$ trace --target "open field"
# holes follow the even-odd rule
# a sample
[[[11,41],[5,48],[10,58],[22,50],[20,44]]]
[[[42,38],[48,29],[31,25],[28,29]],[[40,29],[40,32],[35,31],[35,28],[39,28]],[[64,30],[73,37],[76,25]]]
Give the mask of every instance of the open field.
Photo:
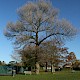
[[[41,73],[38,75],[33,74],[31,75],[16,75],[15,77],[9,76],[0,76],[0,80],[80,80],[80,72],[78,71],[73,73],[69,72],[64,71],[66,72],[62,71],[60,72],[55,72],[54,74],[48,73]]]

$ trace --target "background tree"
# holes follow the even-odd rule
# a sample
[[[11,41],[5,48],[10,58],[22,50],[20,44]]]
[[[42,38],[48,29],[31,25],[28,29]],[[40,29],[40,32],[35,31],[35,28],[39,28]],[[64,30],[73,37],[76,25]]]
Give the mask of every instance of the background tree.
[[[18,10],[18,21],[15,22],[17,23],[10,22],[8,23],[4,32],[4,35],[10,39],[12,39],[14,42],[15,48],[17,45],[18,50],[19,49],[25,46],[31,44],[29,43],[34,44],[36,50],[35,55],[36,72],[36,74],[39,74],[39,66],[38,55],[38,51],[37,47],[39,47],[41,43],[47,40],[50,40],[52,38],[56,38],[63,39],[67,40],[65,39],[72,38],[75,34],[76,36],[76,30],[68,21],[64,19],[60,20],[57,19],[57,15],[58,13],[57,9],[56,9],[52,6],[50,2],[40,0],[35,2],[30,2],[22,7]]]
[[[80,60],[75,60],[72,64],[72,68],[75,70],[80,70]]]
[[[68,48],[66,47],[62,47],[64,48],[60,48],[61,58],[63,64],[65,64],[67,60],[67,56],[69,55]]]
[[[58,52],[59,48],[58,49],[57,44],[54,40],[54,42],[50,41],[46,41],[48,42],[44,42],[42,45],[43,50],[44,48],[43,52],[44,56],[43,58],[45,59],[43,59],[46,64],[46,72],[47,70],[47,65],[51,65],[51,72],[54,72],[54,68],[53,65],[55,65],[57,63],[60,56]]]
[[[0,65],[6,65],[5,61],[0,61]]]
[[[34,46],[29,46],[27,47],[26,47],[23,49],[16,51],[16,54],[19,54],[21,56],[21,60],[23,64],[23,65],[27,66],[25,65],[30,66],[34,66],[35,62],[35,51],[36,53],[35,48]],[[14,55],[13,54],[13,56],[14,56]]]
[[[74,52],[70,52],[68,56],[67,57],[67,62],[72,64],[77,60],[76,56]]]

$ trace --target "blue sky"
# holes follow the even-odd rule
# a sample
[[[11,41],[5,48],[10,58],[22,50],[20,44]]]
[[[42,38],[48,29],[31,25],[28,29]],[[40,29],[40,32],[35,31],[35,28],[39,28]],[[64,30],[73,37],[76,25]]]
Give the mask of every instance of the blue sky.
[[[19,8],[26,3],[28,2],[26,1],[32,1],[30,0],[0,0],[0,59],[1,61],[10,62],[8,61],[12,60],[11,55],[13,52],[13,46],[11,42],[12,41],[7,40],[5,36],[3,35],[3,31],[6,26],[6,24],[10,21],[11,21],[15,22],[17,19],[18,18],[17,13],[17,9]],[[76,27],[79,29],[80,29],[80,0],[51,0],[52,3],[54,7],[58,8],[59,10],[59,17],[60,19],[65,18],[69,21]],[[80,34],[79,34],[71,41],[66,41],[65,46],[69,48],[69,52],[73,51],[76,55],[79,60],[80,58]]]

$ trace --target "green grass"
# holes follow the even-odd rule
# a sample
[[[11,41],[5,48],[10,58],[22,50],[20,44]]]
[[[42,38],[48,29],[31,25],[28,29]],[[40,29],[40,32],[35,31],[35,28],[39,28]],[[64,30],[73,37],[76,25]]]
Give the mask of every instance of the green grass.
[[[0,76],[0,80],[80,80],[80,72],[75,72],[73,73],[65,71],[60,71],[62,72],[55,72],[54,74],[48,73],[41,73],[38,75],[33,74],[31,75],[15,75],[15,77],[9,76]]]

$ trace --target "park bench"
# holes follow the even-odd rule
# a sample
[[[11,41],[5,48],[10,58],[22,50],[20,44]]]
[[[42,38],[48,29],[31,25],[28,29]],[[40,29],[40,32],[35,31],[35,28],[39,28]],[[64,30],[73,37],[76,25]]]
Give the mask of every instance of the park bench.
[[[26,74],[30,74],[31,75],[32,74],[31,71],[24,71],[25,76]]]
[[[70,71],[73,73],[76,71],[74,70]]]

